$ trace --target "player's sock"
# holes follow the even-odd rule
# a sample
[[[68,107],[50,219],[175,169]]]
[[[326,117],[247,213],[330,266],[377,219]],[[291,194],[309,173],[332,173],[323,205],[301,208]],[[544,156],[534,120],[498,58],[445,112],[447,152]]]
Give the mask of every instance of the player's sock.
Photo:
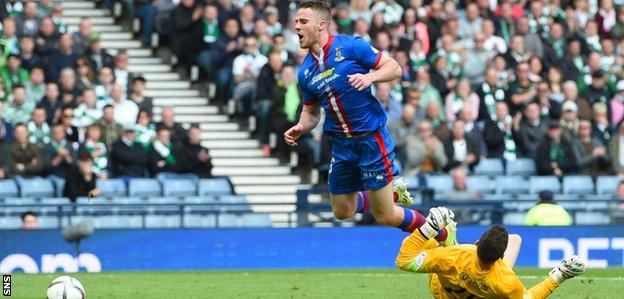
[[[414,210],[406,208],[403,208],[404,214],[404,219],[402,223],[397,227],[406,232],[410,233],[424,224],[426,220],[426,217]],[[443,242],[446,238],[448,234],[447,233],[446,229],[443,229],[438,232],[438,235],[434,238],[439,242]]]
[[[359,191],[357,197],[357,204],[355,213],[364,213],[370,210],[370,203],[369,199],[368,192],[363,191]]]

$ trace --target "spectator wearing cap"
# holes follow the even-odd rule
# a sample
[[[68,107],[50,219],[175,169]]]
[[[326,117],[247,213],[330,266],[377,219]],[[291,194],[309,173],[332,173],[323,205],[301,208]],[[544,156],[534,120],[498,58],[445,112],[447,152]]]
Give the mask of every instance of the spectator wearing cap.
[[[129,93],[132,80],[134,74],[128,70],[128,61],[129,57],[126,51],[122,50],[117,53],[114,59],[114,69],[113,71],[115,79],[115,82],[121,86],[124,93],[125,94]]]
[[[152,144],[152,146],[148,154],[148,161],[150,173],[153,176],[159,173],[176,173],[180,168],[179,161],[179,155],[178,150],[175,145],[171,141],[171,132],[169,128],[165,126],[157,126],[157,137]]]
[[[101,46],[101,36],[97,33],[93,33],[90,37],[90,45],[85,55],[88,56],[91,61],[94,68],[94,72],[98,73],[103,67],[114,68],[115,64],[114,58]]]
[[[30,119],[31,114],[33,109],[35,105],[34,102],[26,102],[25,96],[25,89],[23,85],[19,84],[13,87],[12,98],[9,103],[5,108],[5,117],[7,121],[13,124],[22,123],[27,123]]]
[[[48,72],[46,77],[49,81],[56,82],[59,78],[61,71],[66,68],[72,68],[76,67],[77,55],[74,51],[73,44],[73,40],[70,34],[66,33],[59,37],[59,44],[58,49],[54,50],[50,55],[48,59],[48,63],[47,68]]]
[[[4,89],[8,91],[12,90],[13,86],[19,84],[23,84],[29,81],[29,72],[25,68],[21,67],[21,60],[19,56],[15,54],[10,54],[8,57],[6,66],[2,67],[0,70],[0,75],[4,83]]]
[[[28,136],[29,142],[35,144],[39,147],[42,148],[51,141],[51,131],[49,126],[46,121],[46,113],[44,108],[40,106],[36,106],[33,111],[31,120],[27,124],[28,132]]]
[[[188,138],[183,143],[181,147],[179,156],[180,160],[180,171],[186,173],[192,173],[197,175],[202,178],[208,178],[212,176],[211,171],[213,166],[210,158],[209,150],[201,145],[201,131],[199,125],[192,125],[188,133]]]
[[[578,131],[579,122],[578,111],[578,107],[576,103],[572,101],[565,101],[562,105],[562,116],[559,122],[564,131],[564,135],[567,139],[577,135]]]
[[[102,118],[103,113],[102,108],[97,106],[96,98],[94,90],[90,88],[88,88],[83,91],[82,97],[83,101],[74,111],[74,117],[72,123],[75,126],[79,128],[84,128],[91,125],[95,123]]]
[[[78,25],[78,30],[71,35],[74,41],[74,49],[77,54],[81,56],[84,55],[89,47],[90,40],[90,36],[93,34],[92,29],[91,22],[88,18],[84,17],[80,21]]]
[[[616,88],[617,92],[613,98],[609,101],[610,105],[611,114],[610,115],[611,125],[615,127],[618,124],[624,119],[624,80],[622,80],[617,83]]]
[[[539,199],[536,205],[528,211],[525,220],[525,225],[530,226],[568,226],[572,225],[572,219],[566,210],[555,202],[553,198],[553,193],[549,191],[543,191],[539,193]]]
[[[43,98],[45,94],[44,69],[40,67],[35,67],[30,70],[29,80],[24,83],[26,91],[26,101],[36,103],[40,103]]]
[[[43,172],[47,175],[52,175],[64,178],[76,159],[76,151],[72,144],[67,140],[63,125],[58,123],[52,127],[51,141],[42,148]]]
[[[34,67],[43,63],[42,59],[39,56],[35,51],[35,41],[34,37],[30,36],[25,36],[20,39],[20,58],[22,62],[22,66],[30,71]]]
[[[114,105],[108,104],[102,108],[102,116],[98,123],[102,132],[102,136],[100,140],[110,149],[113,144],[122,136],[123,132],[123,127],[114,120],[114,109],[115,111]]]
[[[153,110],[153,101],[152,97],[148,97],[144,95],[144,93],[146,86],[146,79],[140,74],[136,74],[132,77],[130,90],[129,99],[135,103],[140,110],[145,110],[152,114]]]
[[[28,142],[28,131],[26,125],[22,123],[15,124],[13,135],[15,140],[11,148],[11,173],[15,175],[30,177],[40,175],[43,168],[43,165],[39,148],[35,144]]]
[[[36,1],[24,1],[22,14],[16,15],[15,20],[16,26],[18,30],[17,34],[21,37],[24,36],[33,36],[37,34],[39,29],[39,22],[37,14],[38,9],[38,5]]]
[[[148,159],[142,146],[136,142],[136,134],[135,125],[127,125],[123,130],[123,134],[120,139],[113,143],[111,155],[113,174],[116,177],[128,178],[131,177],[144,177],[148,170],[147,167],[147,161]]]
[[[484,130],[483,134],[485,139],[485,143],[487,148],[487,157],[492,158],[496,158],[508,160],[516,160],[518,147],[513,134],[513,119],[509,112],[507,105],[503,100],[495,103],[495,119],[485,120]]]
[[[93,170],[95,167],[92,156],[86,153],[81,153],[78,158],[77,162],[67,173],[63,192],[63,196],[68,198],[74,203],[78,197],[96,197],[100,195],[100,190],[96,187],[97,175]]]
[[[579,170],[584,175],[588,175],[594,177],[608,174],[611,162],[609,155],[602,141],[592,135],[592,125],[590,121],[586,120],[580,120],[578,135],[574,140],[574,148]]]
[[[541,120],[539,108],[538,104],[534,103],[531,103],[524,108],[524,116],[520,124],[519,129],[516,133],[519,145],[518,152],[520,156],[535,158],[538,153],[537,150],[545,137],[547,132],[547,123]]]
[[[99,126],[95,124],[86,127],[85,140],[81,145],[79,149],[79,153],[87,153],[91,158],[93,162],[92,169],[93,173],[99,178],[104,179],[108,178],[109,160],[109,152],[105,144],[100,141],[102,132]]]
[[[558,122],[553,121],[549,124],[548,133],[548,137],[543,140],[537,150],[537,152],[541,154],[536,155],[536,163],[537,173],[540,175],[554,175],[560,177],[564,175],[570,174],[577,170],[577,163],[572,144],[567,138],[563,138],[563,130]]]
[[[138,107],[133,101],[125,99],[121,86],[119,84],[115,84],[112,89],[111,96],[112,101],[111,103],[115,108],[115,121],[123,126],[131,125],[136,123],[136,119],[139,111]]]

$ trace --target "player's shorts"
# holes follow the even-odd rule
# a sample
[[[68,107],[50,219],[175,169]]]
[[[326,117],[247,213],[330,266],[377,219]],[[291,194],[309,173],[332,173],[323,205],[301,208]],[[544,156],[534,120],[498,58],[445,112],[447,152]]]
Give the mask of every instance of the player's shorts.
[[[395,157],[394,150],[394,143],[387,129],[383,127],[371,133],[358,137],[349,138],[332,135],[332,158],[329,170],[329,190],[331,194],[346,194],[358,191],[369,190],[377,190],[382,188],[392,182],[394,176],[399,175],[399,169],[393,162]]]

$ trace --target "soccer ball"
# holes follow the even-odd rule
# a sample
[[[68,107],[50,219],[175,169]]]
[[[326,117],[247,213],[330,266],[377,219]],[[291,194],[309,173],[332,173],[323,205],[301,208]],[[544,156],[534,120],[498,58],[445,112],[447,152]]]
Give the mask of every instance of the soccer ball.
[[[61,276],[54,279],[50,285],[47,291],[47,299],[85,299],[85,291],[83,285],[76,279],[69,276]]]

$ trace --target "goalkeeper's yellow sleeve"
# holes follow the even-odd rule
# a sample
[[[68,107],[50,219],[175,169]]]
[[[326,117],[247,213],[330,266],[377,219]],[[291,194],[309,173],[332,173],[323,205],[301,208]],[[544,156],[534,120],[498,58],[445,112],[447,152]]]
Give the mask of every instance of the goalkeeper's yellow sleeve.
[[[437,248],[438,244],[435,239],[431,239],[427,240],[417,229],[409,236],[404,239],[400,250],[395,261],[397,268],[411,272],[431,272],[426,269],[431,269],[434,265],[437,271],[443,272],[446,267],[452,265],[452,256],[438,251],[443,251],[448,248],[441,247]],[[448,263],[444,262],[448,259]]]
[[[545,298],[552,294],[559,285],[554,279],[549,276],[538,284],[534,286],[527,290],[525,297],[532,299],[538,299]]]

